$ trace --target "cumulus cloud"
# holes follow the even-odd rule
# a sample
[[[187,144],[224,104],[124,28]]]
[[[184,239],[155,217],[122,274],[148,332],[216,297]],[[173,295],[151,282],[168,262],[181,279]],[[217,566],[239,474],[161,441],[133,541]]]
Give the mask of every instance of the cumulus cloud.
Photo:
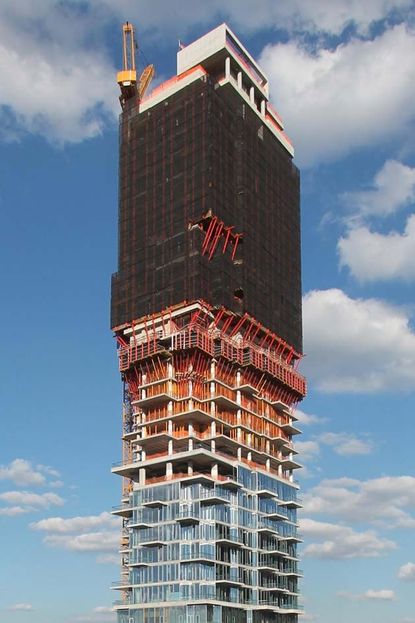
[[[51,506],[61,506],[65,503],[61,497],[54,493],[49,492],[40,494],[24,491],[8,491],[0,494],[0,500],[10,504],[23,506],[32,509],[48,508]]]
[[[350,434],[344,433],[336,433],[328,432],[321,435],[319,438],[322,443],[333,447],[334,451],[338,454],[344,456],[360,455],[371,454],[373,447],[372,442],[366,439],[362,439]]]
[[[9,480],[20,486],[35,485],[43,485],[47,482],[45,476],[41,470],[35,468],[30,461],[20,458],[16,458],[7,465],[0,465],[0,480]]]
[[[325,392],[344,392],[359,393],[386,390],[413,389],[415,380],[415,334],[410,327],[410,317],[404,309],[398,308],[376,299],[352,299],[339,289],[315,290],[306,294],[303,299],[303,309],[306,359],[304,361],[304,369],[314,387]]]
[[[118,528],[120,524],[119,519],[107,512],[104,512],[99,515],[84,516],[80,516],[69,518],[53,517],[34,522],[30,525],[32,529],[57,533],[66,533],[87,531],[99,527]]]
[[[386,589],[378,590],[369,589],[363,593],[359,594],[355,594],[346,592],[341,592],[337,595],[351,600],[360,601],[374,600],[387,601],[391,601],[396,599],[395,594],[393,590]]]
[[[120,537],[119,532],[99,531],[101,532],[92,532],[76,535],[62,535],[58,534],[48,535],[44,537],[44,543],[51,546],[77,552],[114,552],[119,545]]]
[[[344,193],[341,197],[348,209],[352,214],[366,217],[371,216],[386,217],[411,204],[415,199],[415,169],[400,162],[395,160],[387,160],[382,167],[376,174],[370,188],[361,191]]]
[[[101,515],[79,516],[70,518],[54,517],[31,523],[30,527],[34,530],[48,532],[42,541],[47,545],[70,551],[82,553],[89,552],[100,554],[97,561],[101,563],[113,563],[119,547],[120,537],[120,519],[104,511]]]
[[[369,530],[358,532],[347,526],[317,521],[307,518],[300,520],[300,528],[302,532],[307,538],[307,543],[312,539],[316,539],[316,542],[309,543],[304,550],[304,556],[309,557],[323,559],[346,559],[378,557],[387,553],[397,547],[393,541],[381,538],[374,532]]]
[[[300,409],[296,409],[295,414],[300,424],[306,426],[316,424],[320,424],[326,421],[326,419],[322,417],[315,415],[306,413]]]
[[[116,615],[111,607],[103,606],[98,606],[92,610],[92,612],[72,618],[71,621],[78,623],[98,623],[111,622],[116,620]]]
[[[340,265],[347,268],[354,277],[361,282],[397,280],[413,280],[415,276],[415,257],[413,251],[415,247],[415,214],[412,214],[408,219],[403,233],[392,231],[386,234],[375,232],[365,226],[360,226],[349,230],[344,237],[340,238],[337,246],[340,259]]]
[[[315,460],[320,454],[322,445],[330,446],[338,455],[345,456],[366,455],[371,453],[373,449],[373,444],[371,440],[359,438],[352,434],[342,432],[340,433],[327,432],[319,435],[310,440],[300,441],[295,441],[295,447],[305,462]]]
[[[28,132],[40,135],[55,143],[76,142],[99,135],[109,119],[115,120],[114,113],[118,105],[113,67],[96,35],[97,21],[90,10],[75,3],[62,3],[55,0],[45,0],[41,3],[5,1],[0,5],[0,79],[2,86],[0,97],[0,120],[5,132],[0,132],[7,139],[18,139]]]
[[[324,0],[315,0],[311,3],[307,0],[261,0],[260,4],[245,0],[210,0],[209,4],[201,0],[173,0],[167,4],[162,0],[155,0],[150,4],[145,3],[131,4],[130,0],[118,0],[115,6],[111,0],[101,0],[102,4],[117,12],[122,19],[135,20],[150,32],[183,34],[197,23],[215,24],[224,19],[229,19],[238,32],[244,33],[272,27],[296,31],[324,32],[338,34],[342,32],[346,26],[351,25],[360,33],[367,33],[369,28],[373,23],[386,18],[393,12],[401,19],[405,17],[406,10],[411,6],[411,0],[367,0],[364,4],[356,0],[332,0],[329,4]]]
[[[8,517],[17,516],[23,514],[25,514],[34,510],[36,510],[32,507],[15,506],[11,506],[9,507],[4,507],[0,508],[0,516],[10,516]]]
[[[34,609],[33,608],[32,604],[26,603],[18,603],[9,607],[8,610],[15,611],[31,611]]]
[[[415,95],[415,67],[412,61],[415,53],[415,33],[402,24],[385,31],[372,40],[354,39],[333,49],[320,49],[316,52],[310,52],[299,43],[294,41],[267,46],[262,52],[259,62],[269,76],[273,98],[286,124],[287,130],[294,140],[297,156],[302,165],[312,165],[322,161],[328,161],[349,153],[356,148],[377,145],[392,138],[404,136],[414,119],[413,102]],[[361,10],[367,5],[362,3]]]
[[[108,564],[115,565],[119,566],[120,562],[120,558],[118,554],[104,554],[106,555],[101,555],[96,558],[96,562],[99,564]]]
[[[400,567],[398,572],[398,576],[400,580],[401,579],[405,581],[415,581],[415,564],[411,562],[408,562]]]
[[[320,453],[320,447],[317,441],[313,440],[309,440],[305,441],[296,441],[295,445],[296,450],[300,453],[302,461],[308,461],[316,458]]]
[[[415,477],[409,476],[385,476],[364,481],[346,478],[324,480],[304,495],[304,507],[307,514],[321,514],[334,517],[338,520],[353,523],[365,522],[385,528],[392,529],[397,527],[406,528],[415,528],[415,518],[411,512],[415,507]]]

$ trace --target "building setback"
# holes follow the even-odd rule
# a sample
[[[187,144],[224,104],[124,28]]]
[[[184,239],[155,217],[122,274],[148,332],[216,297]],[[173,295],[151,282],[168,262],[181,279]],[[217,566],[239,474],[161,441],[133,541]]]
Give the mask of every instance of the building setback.
[[[119,623],[296,623],[299,614],[298,593],[297,523],[298,487],[292,472],[299,467],[291,437],[299,432],[293,410],[305,394],[305,380],[297,371],[302,349],[299,187],[299,173],[292,161],[293,149],[279,116],[268,103],[268,83],[264,74],[225,23],[178,52],[178,74],[140,100],[133,88],[124,99],[120,125],[119,252],[118,271],[112,279],[111,322],[118,344],[119,365],[124,385],[123,426],[123,461],[112,470],[123,477],[122,505],[113,512],[122,517],[120,599],[116,604]]]

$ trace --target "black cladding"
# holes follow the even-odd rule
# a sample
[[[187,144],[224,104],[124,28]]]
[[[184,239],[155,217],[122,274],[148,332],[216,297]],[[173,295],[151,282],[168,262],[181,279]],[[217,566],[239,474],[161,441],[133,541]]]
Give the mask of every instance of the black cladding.
[[[201,299],[215,306],[222,305],[239,313],[245,311],[300,351],[302,345],[299,172],[285,148],[231,85],[218,86],[212,78],[207,76],[192,83],[164,101],[140,113],[137,105],[131,106],[121,114],[119,180],[119,270],[112,277],[111,324],[113,328],[179,303]],[[243,234],[232,257],[233,245],[225,245],[226,237],[223,230],[211,259],[201,253],[210,219],[209,215],[236,233]],[[204,216],[208,216],[201,227],[193,224]]]

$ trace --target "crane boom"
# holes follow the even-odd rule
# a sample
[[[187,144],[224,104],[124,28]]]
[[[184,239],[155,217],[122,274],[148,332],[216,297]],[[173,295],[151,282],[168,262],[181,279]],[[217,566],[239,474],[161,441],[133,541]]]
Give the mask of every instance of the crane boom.
[[[152,81],[155,72],[154,65],[149,65],[144,69],[137,83],[137,77],[135,57],[135,51],[136,47],[134,35],[134,28],[131,23],[127,22],[122,26],[123,46],[123,69],[117,73],[117,81],[121,90],[120,101],[123,108],[126,101],[137,96],[140,101]]]

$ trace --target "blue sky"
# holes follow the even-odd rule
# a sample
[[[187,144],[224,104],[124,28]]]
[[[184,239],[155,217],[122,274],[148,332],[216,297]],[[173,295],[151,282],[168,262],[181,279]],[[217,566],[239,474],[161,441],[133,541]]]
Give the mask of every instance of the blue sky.
[[[263,67],[270,80],[272,102],[282,116],[296,147],[296,161],[302,172],[303,266],[305,357],[302,369],[309,379],[310,393],[298,414],[304,433],[297,445],[305,466],[302,476],[304,507],[302,514],[305,621],[349,623],[415,623],[415,553],[414,394],[415,370],[414,282],[415,278],[415,64],[414,3],[407,0],[323,0],[201,1],[109,1],[3,0],[0,7],[0,260],[2,283],[2,323],[0,466],[0,518],[2,541],[0,576],[0,623],[112,622],[110,582],[117,578],[118,521],[107,513],[119,501],[120,481],[110,474],[111,463],[120,459],[121,390],[109,320],[109,275],[116,269],[118,96],[115,74],[121,62],[120,25],[126,18],[137,25],[142,62],[155,62],[158,82],[174,73],[178,38],[188,43],[225,19]]]

